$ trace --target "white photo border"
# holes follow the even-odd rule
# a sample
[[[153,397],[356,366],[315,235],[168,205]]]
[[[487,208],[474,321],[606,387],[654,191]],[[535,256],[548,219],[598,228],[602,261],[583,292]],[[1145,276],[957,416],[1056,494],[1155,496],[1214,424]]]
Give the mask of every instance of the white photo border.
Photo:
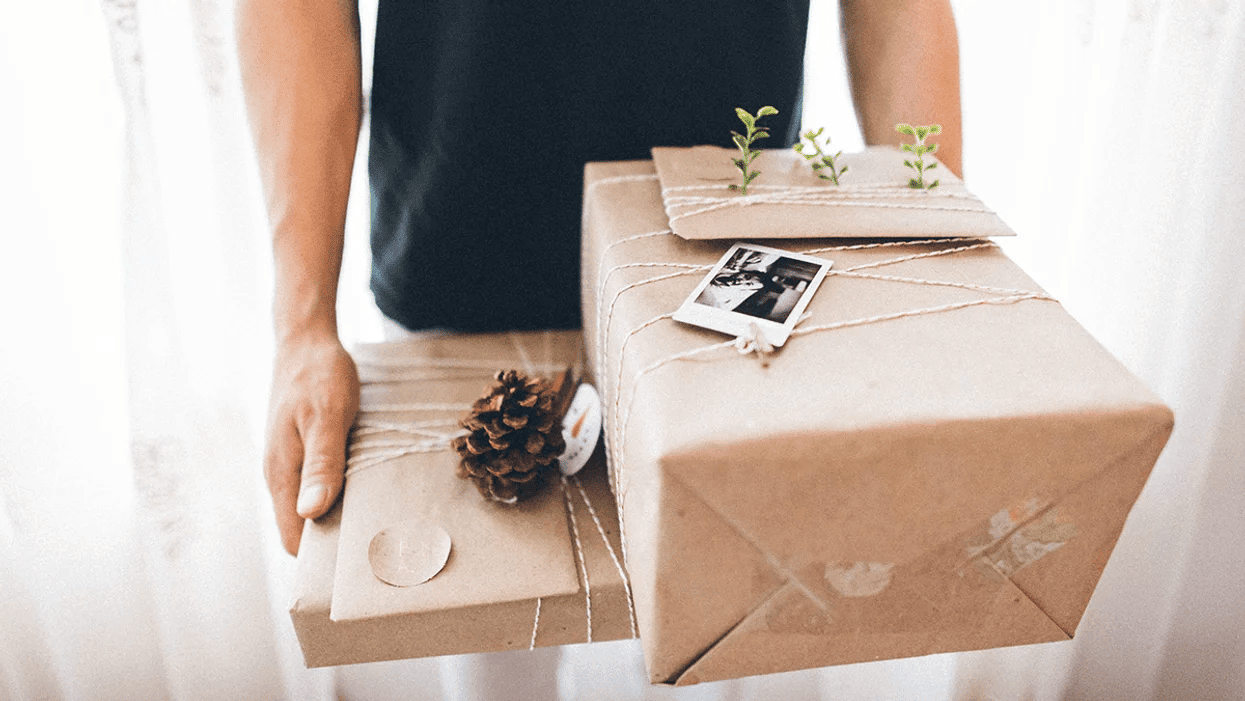
[[[750,325],[754,324],[771,346],[783,346],[833,264],[831,260],[740,241],[734,244],[719,260],[672,316],[677,321],[737,336],[750,335]],[[761,262],[773,259],[766,272],[779,265],[788,266],[798,273],[792,276],[807,283],[802,291],[788,287],[775,298],[775,303],[787,292],[799,291],[799,296],[794,305],[785,311],[782,322],[775,321],[752,312],[733,311],[747,302],[742,302],[731,309],[716,306],[700,299],[711,285],[726,292],[735,281],[727,276],[756,276],[756,271],[740,266],[733,270],[724,271],[741,249],[753,253],[761,254]],[[760,292],[769,284],[772,291],[781,288],[783,283],[765,282],[759,276],[753,284],[761,284]],[[810,278],[804,279],[805,271],[813,270]]]

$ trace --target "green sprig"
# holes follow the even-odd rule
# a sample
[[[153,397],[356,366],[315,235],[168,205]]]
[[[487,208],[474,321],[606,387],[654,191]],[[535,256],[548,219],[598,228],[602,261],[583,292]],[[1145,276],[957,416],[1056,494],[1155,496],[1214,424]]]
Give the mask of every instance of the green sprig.
[[[832,181],[835,186],[839,185],[839,176],[847,172],[848,167],[836,168],[835,161],[841,155],[842,150],[833,155],[823,152],[817,141],[823,132],[824,126],[814,131],[810,130],[801,136],[812,144],[813,153],[806,153],[802,142],[795,145],[793,149],[809,162],[812,169],[820,179]],[[829,146],[830,138],[826,136],[825,146]],[[824,170],[828,170],[829,175],[825,174]]]
[[[761,152],[753,148],[754,142],[769,137],[768,128],[756,126],[761,117],[778,114],[778,110],[771,106],[762,106],[755,116],[740,108],[736,108],[736,114],[746,128],[746,134],[731,131],[733,141],[740,151],[742,157],[732,159],[733,164],[738,168],[742,175],[742,184],[732,184],[728,187],[746,195],[748,186],[761,172],[749,169],[752,163]]]
[[[915,144],[902,144],[901,149],[916,156],[916,161],[904,160],[904,165],[917,171],[917,177],[909,180],[909,187],[916,189],[923,189],[932,190],[938,186],[940,181],[936,180],[926,185],[924,178],[926,172],[935,169],[938,165],[936,161],[926,165],[922,156],[934,153],[938,148],[938,144],[926,144],[925,139],[929,136],[941,133],[941,126],[936,124],[928,126],[914,126],[906,124],[899,124],[895,126],[897,132],[915,137]]]

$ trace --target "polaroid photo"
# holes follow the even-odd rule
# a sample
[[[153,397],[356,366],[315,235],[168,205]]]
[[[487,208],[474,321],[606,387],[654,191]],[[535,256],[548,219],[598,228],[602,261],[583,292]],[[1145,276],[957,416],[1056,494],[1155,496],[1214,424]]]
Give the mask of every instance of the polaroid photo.
[[[678,321],[738,336],[749,334],[749,325],[755,325],[769,343],[776,347],[784,344],[833,262],[828,260],[748,243],[737,243],[724,255],[672,317]]]

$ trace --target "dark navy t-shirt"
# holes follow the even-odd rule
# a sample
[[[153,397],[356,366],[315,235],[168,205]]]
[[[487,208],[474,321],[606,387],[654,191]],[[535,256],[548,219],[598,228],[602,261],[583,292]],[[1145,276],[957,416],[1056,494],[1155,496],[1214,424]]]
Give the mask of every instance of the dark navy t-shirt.
[[[409,329],[441,327],[470,331],[579,326],[579,235],[583,164],[589,161],[648,159],[651,146],[731,145],[729,131],[742,128],[733,109],[775,105],[781,114],[765,119],[773,136],[761,146],[790,146],[798,136],[808,0],[554,0],[519,2],[495,0],[380,0],[371,98],[372,286],[380,310]]]

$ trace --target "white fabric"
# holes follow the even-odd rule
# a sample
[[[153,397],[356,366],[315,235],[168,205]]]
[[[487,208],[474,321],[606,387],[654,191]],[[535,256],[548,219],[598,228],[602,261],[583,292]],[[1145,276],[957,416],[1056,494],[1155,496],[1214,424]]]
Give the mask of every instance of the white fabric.
[[[672,690],[646,686],[635,641],[310,671],[303,668],[286,612],[294,562],[281,552],[258,471],[269,355],[267,238],[239,93],[227,0],[48,0],[6,4],[0,32],[0,492],[0,699],[702,699],[1237,699],[1245,696],[1245,432],[1245,175],[1239,165],[1245,139],[1245,1],[1071,0],[1049,3],[959,0],[968,184],[1020,233],[1010,252],[1108,347],[1175,407],[1178,428],[1132,516],[1073,643],[864,664]],[[859,146],[841,75],[833,3],[817,0],[811,34],[807,124],[827,127],[837,149]],[[342,304],[344,333],[349,340],[377,340],[382,331],[366,289],[366,196],[352,207]]]

